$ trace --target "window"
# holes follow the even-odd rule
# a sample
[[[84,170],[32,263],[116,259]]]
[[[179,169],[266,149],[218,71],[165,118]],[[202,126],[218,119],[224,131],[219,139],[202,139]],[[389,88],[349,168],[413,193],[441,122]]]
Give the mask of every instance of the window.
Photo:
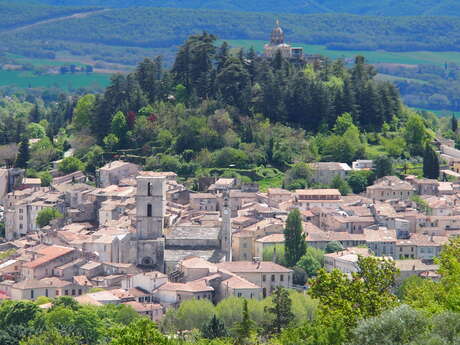
[[[266,280],[266,275],[262,275],[262,281],[265,282]]]
[[[78,289],[78,295],[82,295],[82,289]]]
[[[60,291],[58,290],[56,290],[55,293],[56,296],[59,296],[60,295]]]
[[[147,206],[147,217],[152,217],[152,206],[153,205],[149,204]]]
[[[237,295],[238,297],[242,297],[242,293],[239,292]]]
[[[72,296],[75,296],[76,292],[76,290],[74,289],[72,289]]]
[[[67,290],[66,289],[64,294],[67,296],[69,295],[69,291]]]
[[[148,196],[151,196],[151,185],[150,181],[147,185],[147,192]]]
[[[34,290],[31,290],[30,293],[31,299],[34,299]]]
[[[48,291],[48,289],[45,289],[45,296],[48,297],[49,296]]]
[[[275,282],[275,276],[273,273],[271,276],[271,281],[274,282]]]
[[[21,229],[23,229],[23,224],[20,224],[19,227]]]

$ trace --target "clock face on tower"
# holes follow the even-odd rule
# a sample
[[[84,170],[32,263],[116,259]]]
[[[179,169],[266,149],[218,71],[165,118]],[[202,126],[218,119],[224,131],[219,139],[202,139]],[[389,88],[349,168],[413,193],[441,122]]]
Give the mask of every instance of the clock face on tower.
[[[223,212],[226,216],[229,212],[226,208]]]

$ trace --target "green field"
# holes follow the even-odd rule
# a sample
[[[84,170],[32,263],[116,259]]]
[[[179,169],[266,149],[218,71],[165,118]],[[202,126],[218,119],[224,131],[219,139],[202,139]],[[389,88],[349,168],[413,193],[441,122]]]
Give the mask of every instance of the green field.
[[[6,71],[0,70],[0,86],[14,86],[26,88],[33,87],[31,88],[48,87],[57,87],[66,90],[88,87],[105,87],[109,85],[110,75],[94,73],[88,74],[80,73],[76,74],[54,75],[36,75],[32,72],[24,71]]]
[[[460,52],[431,52],[425,51],[403,52],[372,51],[358,50],[330,50],[322,45],[312,45],[297,43],[292,43],[293,46],[303,47],[306,54],[320,54],[334,59],[343,58],[353,58],[358,55],[362,55],[366,57],[369,63],[388,63],[414,65],[420,64],[443,65],[447,62],[459,64],[460,66]],[[261,40],[226,40],[232,47],[249,49],[251,46],[259,52],[263,51],[263,47],[266,42]]]

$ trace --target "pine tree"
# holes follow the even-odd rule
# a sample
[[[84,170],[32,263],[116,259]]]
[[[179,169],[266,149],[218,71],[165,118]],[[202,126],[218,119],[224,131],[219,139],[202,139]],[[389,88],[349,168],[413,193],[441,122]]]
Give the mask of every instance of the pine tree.
[[[32,122],[37,123],[40,121],[41,117],[40,109],[39,108],[38,104],[34,104],[33,108],[32,109],[29,114],[29,121]]]
[[[454,133],[456,133],[458,128],[458,121],[455,115],[456,114],[453,114],[451,120],[451,128]]]
[[[242,321],[237,323],[236,327],[234,329],[236,336],[237,340],[236,344],[246,344],[250,338],[255,327],[254,321],[251,320],[250,317],[248,309],[248,304],[246,299],[244,299],[243,304]]]
[[[434,179],[440,178],[439,177],[440,169],[440,165],[438,156],[430,144],[426,144],[424,153],[423,158],[423,173],[425,178]]]
[[[204,325],[202,330],[202,334],[204,338],[208,339],[223,338],[228,336],[228,333],[223,322],[214,315],[209,321],[209,322]]]
[[[273,296],[273,307],[267,307],[266,311],[274,315],[274,319],[270,325],[270,329],[273,333],[278,334],[284,329],[287,328],[294,318],[294,315],[292,311],[292,301],[287,290],[281,287],[277,287]]]
[[[28,165],[28,162],[30,158],[29,145],[29,141],[27,137],[24,137],[20,144],[19,151],[15,166],[18,168],[26,169]]]
[[[284,232],[285,238],[285,252],[287,265],[290,267],[294,267],[301,257],[305,254],[306,250],[305,234],[304,234],[302,226],[302,222],[300,213],[298,209],[295,209],[289,213]]]

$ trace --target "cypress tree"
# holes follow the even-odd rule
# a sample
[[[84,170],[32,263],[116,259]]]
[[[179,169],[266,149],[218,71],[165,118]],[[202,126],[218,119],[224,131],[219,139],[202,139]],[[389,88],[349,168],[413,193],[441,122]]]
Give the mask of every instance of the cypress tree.
[[[28,165],[28,161],[30,158],[29,145],[29,141],[27,137],[24,137],[20,144],[19,151],[15,166],[18,168],[21,168],[26,169]]]
[[[306,249],[305,235],[302,228],[302,224],[301,217],[300,213],[298,209],[295,209],[289,213],[289,214],[284,232],[285,238],[285,253],[287,265],[291,267],[295,266],[296,264],[305,253]]]
[[[437,154],[434,150],[430,144],[426,144],[424,153],[423,158],[423,173],[425,178],[436,179],[439,177],[439,172],[440,168],[439,159]]]
[[[209,322],[204,325],[202,330],[202,334],[204,338],[208,339],[223,338],[228,336],[228,333],[223,322],[214,315],[209,321]]]
[[[451,128],[454,133],[456,133],[458,128],[458,121],[455,115],[456,114],[453,114],[451,120]]]
[[[274,315],[273,321],[272,321],[270,329],[273,333],[278,334],[284,329],[287,328],[294,319],[294,315],[292,311],[292,301],[287,290],[281,287],[277,287],[274,294],[273,299],[273,306],[266,308],[266,311]]]

